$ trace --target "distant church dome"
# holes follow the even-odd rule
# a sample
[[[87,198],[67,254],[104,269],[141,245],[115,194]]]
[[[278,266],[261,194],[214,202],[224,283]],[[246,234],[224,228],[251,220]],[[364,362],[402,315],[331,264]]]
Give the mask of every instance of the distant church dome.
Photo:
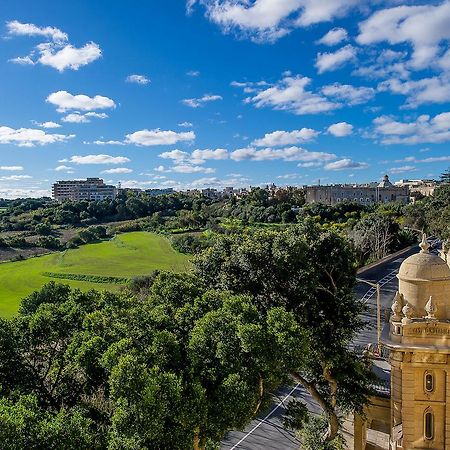
[[[398,273],[399,283],[399,290],[403,295],[406,302],[414,308],[413,317],[422,317],[426,315],[425,306],[431,295],[438,308],[437,318],[442,319],[450,319],[450,269],[446,262],[438,256],[429,252],[429,245],[424,237],[421,244],[421,252],[408,257],[401,265]]]
[[[390,181],[388,175],[386,175],[382,178],[384,179],[378,184],[378,187],[383,188],[392,187],[393,185]]]

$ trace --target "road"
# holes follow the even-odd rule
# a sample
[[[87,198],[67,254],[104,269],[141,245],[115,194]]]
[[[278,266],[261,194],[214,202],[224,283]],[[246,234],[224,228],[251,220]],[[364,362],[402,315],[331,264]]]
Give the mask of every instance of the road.
[[[220,450],[296,450],[300,449],[300,443],[296,438],[294,433],[285,429],[282,425],[282,417],[287,404],[294,398],[303,398],[312,412],[319,412],[319,409],[305,390],[298,386],[284,386],[276,392],[273,405],[258,418],[253,421],[242,431],[231,431],[222,442]],[[392,300],[398,287],[398,282],[396,275],[401,264],[406,257],[418,252],[420,248],[416,247],[393,260],[379,265],[358,275],[359,279],[381,284],[381,302],[382,320],[384,311],[391,306]],[[354,344],[358,346],[365,346],[370,343],[376,343],[377,337],[376,291],[362,281],[355,286],[355,295],[367,302],[368,310],[364,317],[370,324],[355,340]],[[376,371],[380,377],[386,379],[390,376],[386,367],[381,367]]]

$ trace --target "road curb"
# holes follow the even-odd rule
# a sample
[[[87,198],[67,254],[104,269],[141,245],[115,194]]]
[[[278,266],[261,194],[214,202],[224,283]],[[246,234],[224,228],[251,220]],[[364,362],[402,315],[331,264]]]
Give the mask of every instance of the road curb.
[[[383,258],[375,262],[368,265],[364,266],[357,270],[357,274],[359,275],[369,270],[387,262],[400,256],[409,251],[417,246],[417,244],[415,244],[408,247],[398,251]]]

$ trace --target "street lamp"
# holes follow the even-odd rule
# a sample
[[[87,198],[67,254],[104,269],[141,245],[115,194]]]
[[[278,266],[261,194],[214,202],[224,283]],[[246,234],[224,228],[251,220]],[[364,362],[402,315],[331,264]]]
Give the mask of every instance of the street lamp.
[[[378,356],[382,355],[381,354],[381,288],[379,283],[374,283],[363,279],[357,278],[357,281],[360,282],[365,283],[376,289],[377,297],[377,348]]]

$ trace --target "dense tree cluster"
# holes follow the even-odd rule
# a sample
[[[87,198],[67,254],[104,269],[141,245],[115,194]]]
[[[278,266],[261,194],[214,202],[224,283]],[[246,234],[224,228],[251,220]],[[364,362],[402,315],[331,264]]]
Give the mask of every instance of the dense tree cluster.
[[[284,230],[260,230],[256,232],[217,237],[212,246],[196,259],[196,274],[175,275],[163,273],[136,280],[121,294],[91,292],[83,293],[63,285],[49,284],[23,301],[17,318],[0,321],[0,439],[5,450],[34,448],[71,449],[216,449],[227,430],[242,428],[266,405],[271,393],[279,384],[295,379],[307,388],[323,409],[325,420],[320,441],[329,442],[338,438],[341,414],[362,408],[370,391],[370,372],[364,360],[348,349],[348,343],[363,326],[359,316],[364,306],[352,296],[356,267],[354,254],[347,240],[308,221]],[[314,427],[315,421],[309,422],[304,405],[296,405],[292,413],[298,426]]]

